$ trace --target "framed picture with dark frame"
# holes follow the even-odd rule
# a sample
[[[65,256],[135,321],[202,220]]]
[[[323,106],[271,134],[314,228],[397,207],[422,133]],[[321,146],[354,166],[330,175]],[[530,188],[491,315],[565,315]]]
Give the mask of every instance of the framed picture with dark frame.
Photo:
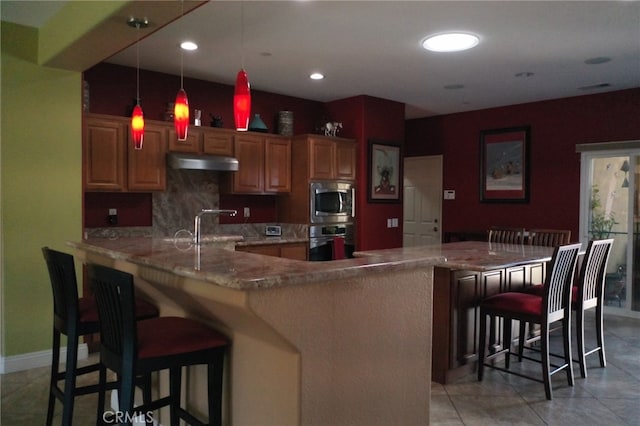
[[[484,203],[529,203],[529,173],[530,165],[529,160],[530,126],[525,126],[481,131],[480,138],[480,201]]]
[[[401,166],[401,147],[400,143],[373,139],[369,139],[368,161],[368,202],[373,203],[397,203],[401,202],[402,181],[401,180],[402,173]]]

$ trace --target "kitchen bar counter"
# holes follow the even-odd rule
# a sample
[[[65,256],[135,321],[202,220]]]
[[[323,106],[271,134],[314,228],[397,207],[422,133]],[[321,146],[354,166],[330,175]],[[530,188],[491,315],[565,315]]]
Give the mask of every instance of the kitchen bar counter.
[[[115,240],[96,239],[68,243],[76,249],[78,261],[99,263],[134,274],[138,296],[153,300],[159,307],[162,315],[178,315],[200,319],[230,336],[232,343],[226,368],[224,425],[350,425],[428,424],[431,380],[431,334],[433,265],[445,260],[435,250],[407,255],[388,253],[330,262],[305,262],[220,249],[216,243],[194,247],[186,241],[144,238],[124,238]],[[204,369],[199,366],[190,370],[189,385],[190,404],[204,413],[206,389]],[[167,386],[161,379],[160,388]]]

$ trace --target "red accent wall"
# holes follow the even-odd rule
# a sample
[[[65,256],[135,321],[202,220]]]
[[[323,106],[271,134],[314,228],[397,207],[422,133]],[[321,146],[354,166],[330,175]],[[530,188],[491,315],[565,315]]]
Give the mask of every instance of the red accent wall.
[[[148,193],[115,193],[91,192],[85,194],[85,202],[84,219],[86,228],[108,227],[113,226],[123,227],[144,226],[152,226],[152,194]],[[110,208],[116,208],[118,215],[118,225],[110,225],[108,221],[108,213]]]
[[[387,218],[398,218],[398,222],[402,224],[402,200],[398,203],[369,203],[367,197],[369,158],[368,157],[368,139],[374,139],[395,142],[402,145],[404,140],[405,123],[404,114],[404,104],[383,99],[366,96],[359,96],[327,103],[328,116],[334,120],[343,122],[343,131],[338,135],[347,138],[354,138],[357,142],[357,163],[356,250],[368,250],[398,247],[402,247],[402,226],[395,228],[387,228]],[[401,194],[403,189],[399,188]]]
[[[128,116],[136,96],[136,72],[135,68],[105,63],[101,63],[84,72],[83,77],[89,83],[90,95],[90,112],[120,116]],[[252,90],[252,113],[260,114],[270,133],[277,133],[277,113],[281,110],[289,110],[294,112],[294,134],[313,133],[326,114],[323,103],[299,98]],[[210,114],[222,116],[225,128],[234,129],[233,114],[233,97],[234,87],[196,79],[184,78],[184,88],[187,93],[192,117],[194,108],[202,110],[202,124],[208,127],[211,121]],[[153,120],[163,120],[168,102],[173,102],[180,87],[180,76],[149,71],[140,69],[140,96],[145,118]]]
[[[406,121],[405,156],[414,156],[443,154],[443,188],[456,190],[456,200],[443,200],[443,232],[482,231],[493,225],[571,229],[574,239],[578,237],[579,223],[580,157],[575,148],[577,144],[640,139],[640,88],[620,91],[554,100]],[[530,165],[530,202],[526,204],[487,204],[479,202],[479,143],[481,130],[523,126],[531,126]]]

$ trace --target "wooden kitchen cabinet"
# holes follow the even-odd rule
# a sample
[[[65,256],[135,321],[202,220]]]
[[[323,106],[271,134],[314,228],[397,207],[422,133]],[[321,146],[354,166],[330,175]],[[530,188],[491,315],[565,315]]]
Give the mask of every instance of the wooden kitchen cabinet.
[[[438,349],[432,353],[432,380],[443,385],[474,371],[477,363],[480,315],[479,310],[480,301],[489,296],[508,291],[521,291],[526,285],[543,282],[545,271],[545,263],[523,265],[480,272],[467,270],[454,270],[443,267],[434,267],[433,312],[433,347]],[[500,344],[502,323],[496,323],[489,326],[489,341],[494,342],[496,349]]]
[[[125,191],[125,165],[126,165],[124,140],[126,140],[126,132],[128,128],[124,121],[97,117],[85,117],[83,135],[83,161],[85,189],[99,191]]]
[[[288,243],[266,244],[243,246],[237,246],[235,251],[247,252],[269,256],[280,257],[295,260],[301,260],[306,261],[308,258],[307,254],[308,252],[308,248],[307,243],[301,242],[299,243]]]
[[[235,134],[234,141],[234,156],[239,160],[239,170],[225,177],[226,181],[225,187],[226,191],[233,193],[262,194],[269,193],[285,193],[291,190],[291,142],[290,138],[271,135],[262,135],[254,133]]]
[[[355,141],[348,139],[322,136],[318,135],[303,135],[295,139],[294,146],[298,147],[298,144],[304,144],[306,149],[308,166],[308,178],[312,180],[342,180],[353,181],[356,177],[356,154]]]
[[[129,119],[125,117],[114,117],[95,114],[87,114],[84,118],[83,145],[84,187],[85,191],[104,191],[115,192],[138,191],[163,191],[166,187],[166,160],[167,142],[166,129],[164,125],[151,122],[145,123],[145,133],[142,150],[134,150],[129,128]]]
[[[168,132],[169,144],[169,151],[174,152],[179,152],[216,155],[229,156],[233,156],[233,147],[234,131],[228,129],[212,128],[197,126],[189,126],[186,141],[179,141],[172,125]]]
[[[291,174],[296,177],[291,182],[291,191],[286,197],[278,197],[278,220],[283,222],[296,223],[308,223],[310,219],[310,182],[318,180],[324,180],[354,182],[356,177],[356,140],[309,134],[295,136],[292,141],[291,158],[292,169]]]
[[[127,187],[129,191],[162,191],[166,189],[166,154],[167,150],[166,133],[166,128],[162,126],[151,124],[145,124],[145,128],[143,144],[143,148],[140,151],[135,149],[132,142],[130,132],[127,132],[129,136],[127,145],[128,147],[128,183]]]

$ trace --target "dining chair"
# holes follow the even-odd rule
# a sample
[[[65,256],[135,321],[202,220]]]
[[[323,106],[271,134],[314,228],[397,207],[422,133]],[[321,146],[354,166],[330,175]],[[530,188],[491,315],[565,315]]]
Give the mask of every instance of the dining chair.
[[[552,257],[550,270],[545,280],[543,297],[523,292],[510,292],[500,293],[486,298],[480,302],[480,323],[478,369],[478,380],[482,382],[485,366],[539,382],[544,384],[546,399],[552,400],[551,376],[561,371],[565,371],[569,387],[574,383],[571,349],[571,292],[580,244],[556,246]],[[542,369],[542,378],[523,373],[510,369],[510,356],[516,356],[520,359],[520,353],[511,351],[513,320],[523,321],[540,325],[541,333],[540,359],[525,356],[521,358],[541,363]],[[562,321],[563,342],[564,352],[562,365],[551,364],[549,346],[549,337],[551,323]],[[494,320],[501,317],[503,331],[502,348],[485,357],[487,346],[487,316]],[[493,359],[504,356],[505,368],[498,366]]]
[[[207,365],[208,415],[209,425],[222,425],[222,392],[224,359],[229,342],[227,337],[198,321],[181,317],[159,317],[136,322],[134,316],[134,280],[131,274],[100,265],[90,264],[87,268],[87,274],[95,292],[100,320],[101,341],[100,346],[101,367],[99,377],[100,384],[106,383],[106,369],[114,371],[118,378],[118,402],[120,421],[130,426],[136,413],[141,413],[149,425],[152,412],[164,406],[170,406],[170,425],[179,425],[179,418],[192,425],[205,425],[192,414],[181,407],[181,379],[182,367],[200,364]],[[169,395],[151,400],[151,373],[169,369]],[[100,387],[98,402],[98,423],[103,422],[107,416],[104,411],[105,397],[104,387]],[[143,386],[143,404],[134,407],[134,395],[136,383]]]
[[[490,242],[510,244],[523,244],[524,240],[525,230],[524,228],[516,228],[506,227],[492,226],[488,231],[488,241]]]
[[[71,425],[73,419],[74,401],[76,396],[99,392],[99,383],[81,386],[76,385],[77,376],[98,371],[100,366],[98,362],[78,368],[78,349],[80,337],[90,335],[99,332],[99,327],[97,306],[93,297],[79,297],[74,260],[72,255],[54,250],[43,246],[42,251],[48,269],[53,295],[53,340],[51,373],[46,425],[52,425],[56,398],[63,403],[62,420],[62,425]],[[137,299],[135,303],[136,318],[141,319],[158,316],[158,309],[150,303]],[[61,335],[65,335],[67,340],[65,371],[60,371]],[[64,379],[64,386],[60,387],[58,382]]]
[[[528,232],[528,241],[529,245],[553,247],[557,246],[570,244],[571,232],[570,230],[551,229],[530,229]]]

